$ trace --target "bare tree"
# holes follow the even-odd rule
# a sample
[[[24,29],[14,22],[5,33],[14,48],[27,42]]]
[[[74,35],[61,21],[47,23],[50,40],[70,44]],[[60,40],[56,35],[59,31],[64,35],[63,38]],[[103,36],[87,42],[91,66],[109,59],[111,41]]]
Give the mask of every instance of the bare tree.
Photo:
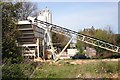
[[[22,7],[20,13],[20,18],[18,19],[22,20],[26,20],[28,16],[30,16],[34,15],[37,9],[37,7],[36,3],[28,2],[22,2]]]

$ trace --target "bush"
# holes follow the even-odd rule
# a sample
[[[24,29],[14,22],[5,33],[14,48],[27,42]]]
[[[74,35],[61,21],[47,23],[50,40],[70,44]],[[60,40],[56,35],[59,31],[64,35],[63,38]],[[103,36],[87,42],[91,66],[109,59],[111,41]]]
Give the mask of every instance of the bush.
[[[26,79],[30,77],[30,76],[33,72],[37,66],[39,64],[37,63],[32,62],[34,61],[31,61],[27,62],[22,62],[18,64],[15,63],[13,64],[10,62],[4,65],[2,69],[2,78],[5,79],[11,78],[13,79],[16,78],[14,79],[18,78],[22,80],[22,79]]]
[[[12,78],[25,78],[26,77],[19,65],[20,64],[12,64],[10,65],[9,64],[5,65],[2,69],[2,77],[3,79]]]

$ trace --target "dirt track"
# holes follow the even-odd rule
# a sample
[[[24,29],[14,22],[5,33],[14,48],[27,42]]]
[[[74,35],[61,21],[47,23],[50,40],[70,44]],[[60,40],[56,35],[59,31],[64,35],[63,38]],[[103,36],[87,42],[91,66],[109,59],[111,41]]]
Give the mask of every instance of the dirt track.
[[[104,62],[109,61],[107,62],[112,61],[114,62],[115,61],[120,61],[120,59],[91,59],[93,60],[87,59],[89,60],[75,60],[70,62],[70,64],[78,64],[91,63],[95,62],[106,61]]]

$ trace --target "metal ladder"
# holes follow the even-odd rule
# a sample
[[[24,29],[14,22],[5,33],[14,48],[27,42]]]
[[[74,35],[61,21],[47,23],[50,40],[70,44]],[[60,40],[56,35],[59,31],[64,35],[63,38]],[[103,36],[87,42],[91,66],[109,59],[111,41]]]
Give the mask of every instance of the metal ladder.
[[[94,46],[101,47],[99,48],[105,49],[109,51],[115,52],[116,53],[120,53],[120,47],[107,42],[94,38],[80,33],[69,29],[58,26],[47,22],[35,19],[34,21],[38,23],[41,23],[41,25],[45,26],[43,25],[49,26],[51,27],[46,27],[44,28],[49,28],[50,31],[61,34],[68,36],[72,34],[77,36],[80,38],[76,38],[76,39],[88,44],[90,44]]]

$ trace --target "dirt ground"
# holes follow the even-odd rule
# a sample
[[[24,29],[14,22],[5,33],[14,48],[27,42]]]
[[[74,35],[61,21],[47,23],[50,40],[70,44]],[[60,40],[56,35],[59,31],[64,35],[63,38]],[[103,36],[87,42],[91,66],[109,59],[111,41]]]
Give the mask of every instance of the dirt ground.
[[[112,61],[118,61],[116,62],[120,61],[120,59],[97,59],[89,60],[91,59],[87,60],[82,60],[78,59],[80,60],[75,60],[70,62],[70,64],[79,64],[90,63],[94,63],[95,62],[106,61],[104,62],[109,61],[107,62]]]

